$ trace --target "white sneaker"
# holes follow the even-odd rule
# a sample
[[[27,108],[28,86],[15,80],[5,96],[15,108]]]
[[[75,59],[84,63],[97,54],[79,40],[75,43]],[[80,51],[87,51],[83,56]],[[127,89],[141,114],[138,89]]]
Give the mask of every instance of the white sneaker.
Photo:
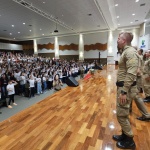
[[[10,105],[8,105],[8,108],[14,108]]]
[[[18,104],[14,103],[12,104],[16,106]]]

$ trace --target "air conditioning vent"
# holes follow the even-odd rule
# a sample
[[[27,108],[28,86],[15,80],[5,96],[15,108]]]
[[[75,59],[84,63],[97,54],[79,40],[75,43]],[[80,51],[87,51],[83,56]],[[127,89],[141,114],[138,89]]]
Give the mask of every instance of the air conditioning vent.
[[[144,3],[142,4],[139,5],[141,6],[145,6],[147,4]]]

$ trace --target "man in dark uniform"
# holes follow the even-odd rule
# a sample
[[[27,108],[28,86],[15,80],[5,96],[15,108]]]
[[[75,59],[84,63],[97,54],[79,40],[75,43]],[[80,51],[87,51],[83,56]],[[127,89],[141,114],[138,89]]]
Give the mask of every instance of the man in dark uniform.
[[[124,149],[134,149],[136,146],[133,139],[133,134],[130,123],[129,118],[129,110],[132,99],[130,98],[134,88],[133,88],[136,84],[136,82],[135,84],[138,67],[138,62],[139,60],[137,52],[131,45],[131,40],[132,42],[133,37],[132,33],[124,32],[119,35],[117,43],[118,45],[118,49],[122,49],[123,51],[121,57],[120,56],[119,67],[117,77],[117,84],[116,82],[117,88],[117,119],[122,129],[122,135],[113,135],[113,139],[117,141],[117,147]]]

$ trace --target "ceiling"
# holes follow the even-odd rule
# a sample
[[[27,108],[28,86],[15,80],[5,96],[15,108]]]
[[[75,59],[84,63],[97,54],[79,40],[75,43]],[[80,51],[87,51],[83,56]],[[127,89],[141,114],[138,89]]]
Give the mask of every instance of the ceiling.
[[[150,21],[150,0],[139,0],[139,2],[135,2],[135,0],[0,0],[0,21],[1,19],[0,27],[0,39],[19,40],[27,40],[31,39],[48,37],[58,35],[66,35],[83,33],[98,32],[102,31],[111,30],[133,26],[138,26],[143,23],[146,18],[147,22],[147,25]],[[56,28],[57,23],[58,34],[53,32]],[[142,4],[145,6],[140,6]],[[114,5],[118,4],[118,6]],[[119,18],[116,17],[119,16]]]

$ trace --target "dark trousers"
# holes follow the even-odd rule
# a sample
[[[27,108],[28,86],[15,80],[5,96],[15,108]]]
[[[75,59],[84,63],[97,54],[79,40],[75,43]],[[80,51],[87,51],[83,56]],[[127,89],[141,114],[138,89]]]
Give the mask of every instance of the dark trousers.
[[[10,105],[11,101],[14,103],[14,94],[10,95],[9,96],[9,100],[8,105]]]
[[[5,85],[1,87],[1,98],[2,100],[7,98],[7,88],[6,90],[7,85]]]
[[[30,90],[29,97],[33,96],[33,98],[35,93],[35,89],[36,88],[32,87],[28,90]]]
[[[21,85],[20,86],[21,95],[22,94],[26,93],[25,92],[25,84]]]
[[[53,81],[49,81],[47,82],[48,88],[49,89],[53,88],[52,87]]]

